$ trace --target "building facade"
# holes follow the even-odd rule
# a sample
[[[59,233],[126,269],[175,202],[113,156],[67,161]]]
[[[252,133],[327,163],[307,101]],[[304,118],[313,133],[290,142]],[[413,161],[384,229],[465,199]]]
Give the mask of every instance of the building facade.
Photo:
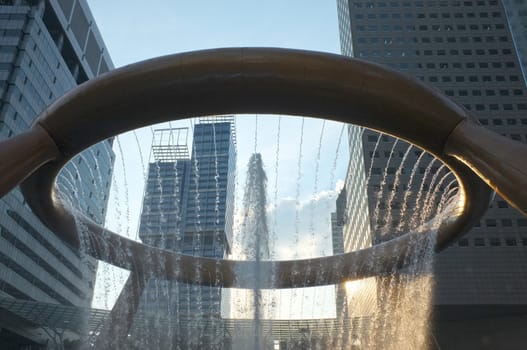
[[[522,50],[520,40],[513,40],[508,19],[515,17],[507,13],[503,2],[494,0],[476,1],[439,0],[435,1],[369,1],[337,0],[342,54],[382,64],[418,79],[438,89],[463,106],[485,126],[519,142],[527,142],[527,92],[520,62],[517,52]],[[514,313],[524,312],[527,305],[526,281],[527,271],[527,219],[510,207],[500,198],[496,196],[483,218],[467,235],[435,257],[435,316],[442,327],[436,332],[450,335],[441,339],[447,348],[461,348],[462,336],[457,337],[453,332],[464,328],[450,327],[440,320],[459,321],[478,317],[496,324],[488,330],[484,320],[465,333],[464,337],[474,342],[463,343],[464,348],[481,348],[481,333],[489,332],[487,341],[491,347],[499,332],[508,332],[511,328],[506,325]],[[367,194],[373,241],[378,242],[405,231],[432,216],[434,209],[443,204],[442,195],[456,194],[456,186],[452,177],[440,163],[419,149],[385,135],[366,130],[362,136],[364,166],[368,179]],[[525,25],[520,19],[515,25]],[[501,316],[504,322],[495,321]],[[353,207],[348,206],[348,211],[353,212]]]
[[[232,241],[236,155],[234,117],[219,117],[211,119],[202,119],[193,128],[192,149],[189,157],[186,134],[188,129],[172,129],[156,131],[152,150],[154,159],[150,164],[142,211],[139,235],[143,242],[189,255],[216,258],[223,258],[230,250]],[[215,344],[220,347],[225,345],[222,333],[221,306],[221,289],[153,279],[148,282],[143,294],[139,313],[145,316],[146,328],[153,332],[162,332],[158,335],[170,344],[184,344],[189,348],[204,348]],[[167,328],[157,326],[160,319]],[[151,341],[141,338],[137,341]]]
[[[111,69],[113,65],[85,0],[71,1],[19,1],[2,1],[0,7],[0,139],[9,138],[28,129],[36,117],[50,104],[59,97],[79,84]],[[0,297],[86,307],[90,307],[96,270],[96,261],[88,259],[62,242],[31,213],[17,188],[0,200]],[[81,154],[65,167],[59,176],[57,185],[64,198],[98,223],[104,223],[105,213],[114,157],[111,147],[112,140],[108,140],[94,146]],[[11,325],[1,324],[4,332],[14,331]]]

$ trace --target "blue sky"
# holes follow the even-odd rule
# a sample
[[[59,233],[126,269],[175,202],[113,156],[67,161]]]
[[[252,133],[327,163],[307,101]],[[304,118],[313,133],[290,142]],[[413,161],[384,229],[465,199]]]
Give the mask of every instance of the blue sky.
[[[305,49],[338,53],[339,49],[336,1],[328,0],[268,0],[264,1],[244,0],[205,1],[171,0],[138,1],[134,0],[87,0],[116,67],[148,58],[172,53],[218,47],[247,46],[267,46]]]
[[[285,47],[339,53],[339,43],[336,1],[321,0],[205,1],[156,0],[152,1],[118,0],[87,0],[115,66],[119,67],[142,60],[167,54],[218,47],[254,46]],[[281,258],[328,253],[328,238],[329,210],[334,198],[333,191],[338,181],[343,179],[347,159],[345,154],[341,155],[338,166],[334,168],[336,142],[342,128],[339,124],[327,122],[321,134],[322,121],[305,119],[303,134],[301,118],[281,118],[281,139],[277,139],[278,117],[248,115],[237,119],[238,144],[239,194],[242,190],[244,170],[255,143],[254,137],[257,124],[257,151],[262,153],[269,181],[269,202],[283,211],[270,209],[270,214],[275,214],[279,229],[276,251]],[[117,157],[115,171],[117,176],[112,185],[108,222],[109,227],[124,234],[135,237],[143,190],[142,181],[143,164],[148,162],[151,140],[151,129],[147,128],[132,135],[122,135],[114,148]],[[95,297],[95,307],[110,307],[113,288],[106,286],[101,298]],[[298,218],[304,218],[302,224],[293,227],[291,209]],[[103,285],[112,284],[114,272],[108,272]],[[293,241],[301,241],[301,247],[291,247]],[[346,138],[341,145],[341,153],[345,153]],[[274,165],[278,160],[278,182]],[[274,183],[279,183],[275,200]],[[179,122],[179,126],[190,126],[188,122]],[[276,156],[277,143],[281,152]]]

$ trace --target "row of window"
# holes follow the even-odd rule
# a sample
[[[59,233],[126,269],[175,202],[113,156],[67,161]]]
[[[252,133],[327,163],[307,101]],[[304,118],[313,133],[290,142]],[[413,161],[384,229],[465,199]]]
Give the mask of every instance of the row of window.
[[[435,12],[431,12],[425,13],[421,12],[416,15],[416,17],[421,19],[424,18],[438,19],[439,18],[448,19],[452,17],[455,18],[475,18],[479,16],[476,13],[472,12],[456,12],[452,13],[446,12],[441,13]],[[479,15],[480,18],[487,18],[489,17],[489,13],[487,12],[480,12]]]
[[[436,64],[435,62],[430,62],[425,64],[419,63],[416,64],[416,68],[436,69],[450,69],[448,68],[462,69],[463,67],[471,69],[476,68],[475,62],[468,62],[463,64],[459,62],[451,62],[453,63],[446,62],[441,62]],[[507,68],[513,68],[517,65],[512,61],[502,62],[502,67]],[[469,76],[469,81],[478,81],[478,76]],[[395,64],[387,63],[388,66],[396,68],[400,66]],[[518,78],[514,78],[516,82]],[[484,79],[491,79],[489,75],[489,78]],[[484,80],[487,81],[492,81],[490,80]]]
[[[492,119],[492,125],[516,125],[521,123],[523,125],[527,125],[527,118],[516,119],[514,118],[508,118],[504,119]],[[379,135],[367,135],[367,141],[372,143],[376,143],[379,139]],[[384,142],[389,142],[394,139],[385,135],[381,135],[381,140]],[[490,120],[486,119],[479,119],[480,123],[484,125],[488,125]],[[384,156],[387,157],[391,156],[390,151],[384,152]],[[416,150],[414,152],[416,156],[420,155],[422,151]],[[405,153],[401,151],[397,153],[399,153],[399,157],[402,158]],[[376,151],[375,156],[376,158],[379,157],[379,151]],[[373,157],[373,152],[370,152],[370,157]]]
[[[421,43],[445,43],[443,42],[452,43],[471,43],[469,42],[478,43],[482,43],[483,41],[487,43],[503,42],[507,42],[509,41],[508,37],[504,36],[497,36],[499,37],[492,36],[488,36],[484,37],[478,36],[469,37],[465,36],[455,37],[447,36],[449,37],[438,36],[433,37],[420,37]]]
[[[34,299],[11,284],[0,278],[0,290],[3,292],[8,294],[13,297],[17,299],[24,300],[34,300]]]
[[[405,31],[409,32],[420,31],[453,31],[454,27],[451,25],[422,25],[417,27],[414,25],[407,25],[395,24],[391,25],[387,24],[380,25],[374,24],[362,25],[364,24],[355,25],[356,31],[366,31],[370,32],[379,31],[393,31],[400,32]],[[459,25],[456,25],[455,29],[458,31],[467,31],[465,30],[478,31],[480,30],[485,31],[491,31],[493,28],[497,30],[502,30],[505,28],[503,24],[498,24],[494,25],[488,24],[472,24],[468,25],[463,24]]]
[[[0,263],[4,265],[9,269],[12,270],[24,279],[50,297],[56,300],[60,303],[64,305],[73,305],[72,303],[54,290],[51,287],[15,261],[6,255],[0,252]]]
[[[490,120],[492,124],[493,125],[497,126],[504,125],[517,125],[521,122],[522,125],[527,125],[527,118],[516,119],[514,118],[508,118],[504,119],[494,119]],[[479,121],[482,125],[489,125],[489,119],[480,118]]]
[[[210,124],[206,124],[208,127],[204,127],[205,124],[199,124],[195,126],[194,133],[195,138],[202,136],[208,137],[210,140],[213,136],[213,130],[216,135],[217,139],[222,135],[231,135],[231,126],[230,122],[227,126],[223,123],[214,123]],[[212,124],[212,127],[208,126]]]
[[[467,104],[463,104],[464,107],[469,110],[474,110],[481,111],[485,110],[496,111],[504,110],[506,111],[510,111],[514,110],[514,104],[494,104],[492,103],[487,105],[481,104],[473,104],[475,105]],[[527,110],[527,104],[523,103],[515,104],[516,110],[520,110],[522,111]],[[451,90],[445,90],[445,94],[449,96],[454,96],[454,92]]]
[[[390,57],[394,56],[399,57],[407,57],[424,56],[447,56],[447,50],[440,49],[438,50],[370,50],[372,51],[361,50],[357,52],[358,57]],[[481,56],[490,55],[492,56],[499,55],[501,59],[505,55],[512,55],[511,49],[501,49],[501,54],[499,49],[489,49],[485,50],[481,49],[463,49],[461,50],[453,49],[448,51],[448,56],[456,56],[460,55],[467,56],[476,55]]]
[[[396,171],[400,171],[401,174],[405,174],[409,169],[405,169],[404,167],[397,168],[393,167],[381,168],[377,167],[373,167],[371,170],[371,174],[374,175],[378,175],[385,174],[392,175],[396,174]],[[435,174],[439,169],[439,167],[420,167],[417,169],[415,169],[417,173],[421,174],[430,173]]]
[[[507,81],[506,76],[502,75],[480,75],[482,76],[472,75],[465,76],[461,75],[451,75],[437,76],[433,75],[427,77],[426,80],[434,83],[441,82],[445,83],[454,82],[458,83],[463,82],[493,82],[491,81],[503,82]],[[503,96],[507,96],[511,95],[520,96],[524,94],[521,89],[512,89],[509,93],[509,91],[505,89],[499,90],[499,95]],[[491,89],[486,89],[484,93],[488,96],[492,96],[497,95],[495,91]],[[482,90],[472,89],[472,95],[477,96],[482,96]],[[509,81],[518,81],[518,76],[516,75],[509,76]]]
[[[79,278],[82,279],[83,275],[81,271],[68,260],[54,245],[49,242],[31,225],[16,212],[11,210],[7,210],[7,214],[20,226],[37,241]],[[78,251],[69,247],[69,246],[65,244],[78,258],[80,255]]]
[[[485,6],[489,5],[492,6],[498,6],[498,1],[496,0],[482,1],[484,0],[474,1],[462,1],[458,0],[450,1],[444,0],[440,1],[431,0],[427,1],[381,1],[377,2],[367,1],[354,1],[351,5],[355,8],[369,8],[404,7],[410,7],[414,6],[419,7],[450,7],[448,6],[456,7],[460,7]]]
[[[391,191],[395,190],[396,191],[401,191],[406,192],[408,189],[408,184],[404,183],[399,183],[396,185],[395,185],[391,183],[384,185],[383,188],[388,190]],[[430,184],[426,183],[421,183],[423,184],[415,185],[414,183],[414,187],[419,186],[421,191],[427,192],[430,188]],[[439,188],[440,191],[444,191],[447,187],[451,188],[453,190],[457,188],[452,184],[445,186],[446,181],[443,181]],[[381,189],[381,185],[375,184],[371,186],[374,192],[379,192]],[[435,192],[437,190],[437,186],[433,185],[432,186]]]
[[[458,246],[463,247],[476,246],[474,247],[495,246],[503,246],[501,245],[510,246],[517,246],[520,244],[527,247],[527,238],[523,237],[520,239],[513,237],[507,237],[503,239],[496,237],[491,237],[487,239],[480,237],[478,237],[471,240],[467,238],[463,238],[458,241]]]
[[[462,12],[453,13],[453,18],[461,18],[465,17],[469,19],[474,18],[498,18],[502,17],[501,12],[494,11],[496,12],[481,12],[477,13],[473,12],[461,13]],[[388,13],[375,14],[377,13],[370,13],[366,14],[358,13],[353,16],[353,17],[360,20],[365,19],[369,20],[382,19],[386,20],[386,19],[390,18]],[[429,13],[428,16],[430,18],[438,18],[438,13]],[[401,14],[399,13],[396,14],[392,13],[391,18],[398,19],[396,18],[401,18]],[[448,13],[443,13],[441,18],[450,18],[452,14]],[[426,18],[425,13],[418,13],[416,18]],[[405,16],[405,18],[413,18],[409,16]],[[407,13],[407,15],[412,15],[408,13]]]
[[[26,19],[26,14],[24,13],[0,13],[0,20],[19,20]]]
[[[205,134],[195,135],[194,138],[194,143],[214,143],[214,141],[219,144],[221,143],[226,144],[228,144],[230,140],[230,133],[228,133],[220,135],[216,134],[216,136],[214,139],[214,134],[210,133],[211,134]]]
[[[189,208],[187,211],[188,215],[186,217],[186,221],[188,222],[192,222],[198,219],[209,218],[207,219],[212,219],[221,218],[226,215],[225,214],[223,210],[222,212],[219,208],[209,207],[206,211],[202,208],[196,211],[195,208]]]
[[[477,90],[475,89],[470,91],[470,96],[521,96],[524,94],[522,89],[513,89],[512,90],[504,89],[495,90],[489,89],[483,90]],[[445,94],[452,96],[456,95],[459,96],[469,96],[469,90],[462,89],[460,90],[456,90],[457,94],[454,93],[454,90],[445,90]],[[512,104],[508,104],[507,110],[513,110]],[[476,110],[482,110],[486,107],[476,107],[475,106]],[[444,83],[447,80],[443,80]]]
[[[424,68],[429,69],[437,69],[435,68],[446,69],[450,68],[459,69],[477,69],[479,70],[487,68],[514,68],[516,63],[508,61],[510,62],[481,62],[477,64],[473,62],[467,62],[463,63],[459,62],[447,63],[443,63],[437,64],[432,62],[424,64],[422,63],[410,63],[406,62],[396,63],[383,63],[392,68],[409,69],[407,68],[420,69]],[[519,77],[516,75],[510,75],[509,78],[510,81],[519,81]],[[498,75],[495,77],[496,81],[504,81],[505,77],[501,75]],[[477,76],[469,77],[469,81],[478,81]],[[493,78],[485,78],[485,81],[491,81]],[[422,80],[424,80],[424,76],[417,76]]]
[[[425,44],[430,43],[443,43],[445,42],[454,43],[458,42],[463,43],[468,43],[472,42],[477,43],[482,43],[483,41],[487,43],[504,42],[509,42],[508,38],[505,36],[485,36],[484,38],[480,36],[469,37],[465,36],[457,37],[452,37],[437,36],[433,37],[394,37],[396,38],[388,37],[379,38],[381,37],[361,37],[357,39],[357,42],[361,44],[378,44],[391,45],[394,43],[398,44],[409,43],[416,43],[416,44],[420,42]],[[453,49],[451,52],[455,52]]]
[[[454,49],[453,50],[449,50],[448,54],[453,56],[460,55],[468,56],[473,54],[482,56],[485,55],[500,55],[500,57],[504,55],[512,55],[512,49],[501,49],[501,53],[499,49],[464,49],[460,50]],[[443,56],[447,55],[447,50],[441,49],[436,50],[423,50],[422,52],[424,56]],[[421,51],[417,49],[415,53],[417,56],[421,55]]]
[[[85,298],[85,294],[78,288],[74,285],[54,268],[46,261],[34,252],[34,250],[29,247],[20,240],[13,234],[4,227],[0,225],[0,236],[10,243],[48,273],[56,279],[72,292],[80,298],[83,299]]]
[[[475,225],[475,227],[481,227],[482,223],[485,227],[499,227],[497,226],[506,227],[513,227],[514,223],[515,222],[518,227],[527,227],[527,219],[525,218],[521,218],[514,220],[509,218],[499,219],[500,220],[496,219],[489,218],[491,219],[486,219],[482,222]]]

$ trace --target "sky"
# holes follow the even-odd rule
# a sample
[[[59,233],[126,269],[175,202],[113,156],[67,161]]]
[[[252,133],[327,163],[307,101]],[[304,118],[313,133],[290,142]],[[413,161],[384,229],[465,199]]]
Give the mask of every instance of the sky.
[[[336,0],[280,0],[253,1],[249,0],[201,1],[173,0],[137,1],[133,0],[87,0],[90,8],[116,68],[149,58],[182,52],[221,47],[283,47],[339,53],[339,42]],[[318,120],[272,116],[247,115],[238,117],[236,123],[238,146],[238,198],[243,194],[244,173],[250,154],[255,151],[261,152],[268,178],[269,221],[274,237],[275,257],[285,259],[330,254],[329,213],[334,205],[335,189],[342,185],[347,161],[345,131],[339,146],[342,124]],[[107,227],[132,238],[136,237],[143,192],[143,181],[150,153],[152,129],[156,126],[119,136],[113,147],[116,154],[115,171],[107,219]],[[115,292],[114,281],[124,276],[106,267],[100,269],[103,273],[98,277],[94,307],[111,308]],[[171,126],[192,126],[188,121],[172,122]],[[294,217],[301,223],[291,222]]]

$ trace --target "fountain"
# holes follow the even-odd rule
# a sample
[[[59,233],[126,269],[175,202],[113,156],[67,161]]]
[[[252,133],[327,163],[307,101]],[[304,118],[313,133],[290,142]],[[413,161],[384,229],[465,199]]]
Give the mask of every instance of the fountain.
[[[174,55],[138,63],[116,70],[86,83],[59,99],[43,112],[28,132],[0,143],[1,196],[20,183],[25,199],[36,215],[63,240],[96,258],[132,271],[127,283],[97,340],[97,348],[115,348],[125,342],[136,311],[141,293],[148,277],[209,286],[255,289],[272,289],[326,285],[379,276],[381,283],[401,285],[429,272],[429,265],[414,264],[435,249],[440,250],[469,230],[485,211],[492,194],[481,178],[517,209],[527,215],[527,165],[517,160],[527,158],[527,147],[480,127],[461,107],[419,82],[376,65],[335,55],[282,49],[231,48]],[[54,179],[64,164],[82,149],[123,131],[158,122],[198,115],[211,115],[221,113],[275,113],[323,118],[355,124],[397,136],[433,154],[454,172],[460,187],[459,199],[447,205],[439,220],[423,223],[415,230],[366,249],[328,257],[281,261],[260,260],[261,254],[254,255],[255,261],[227,260],[190,256],[149,246],[127,239],[98,226],[88,218],[75,214],[63,202],[54,188]],[[356,337],[345,343],[360,346],[366,344],[401,343],[397,327],[386,333],[385,326],[368,333],[367,339]],[[387,300],[399,300],[373,312],[378,315],[411,306],[406,300],[413,299],[396,288],[388,288],[395,296],[387,296]],[[270,271],[274,272],[258,279],[245,278],[239,271]],[[79,227],[85,232],[85,239],[81,242]],[[374,318],[364,322],[377,324]],[[306,337],[312,330],[306,327]],[[401,268],[401,274],[393,274]]]

